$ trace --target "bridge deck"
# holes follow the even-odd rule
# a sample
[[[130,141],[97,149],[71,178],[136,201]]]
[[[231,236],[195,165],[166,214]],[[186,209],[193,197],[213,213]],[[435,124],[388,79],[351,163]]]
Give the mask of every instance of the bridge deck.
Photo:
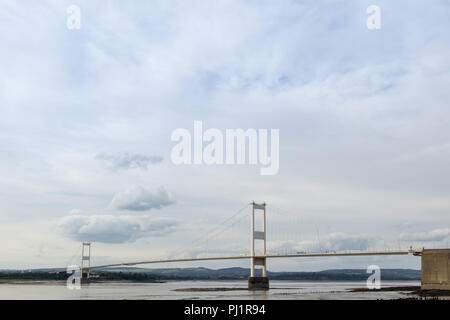
[[[408,250],[410,251],[378,251],[356,252],[349,252],[315,253],[293,254],[281,254],[255,255],[254,258],[281,258],[304,257],[319,257],[342,256],[358,256],[381,255],[406,255],[411,254],[416,255],[420,255],[421,251]],[[210,257],[188,258],[152,260],[132,262],[128,262],[94,266],[82,268],[85,270],[89,270],[110,267],[125,266],[144,264],[165,263],[178,262],[206,261],[215,260],[226,260],[245,259],[249,259],[253,257],[249,255],[240,255],[238,256],[224,256]]]

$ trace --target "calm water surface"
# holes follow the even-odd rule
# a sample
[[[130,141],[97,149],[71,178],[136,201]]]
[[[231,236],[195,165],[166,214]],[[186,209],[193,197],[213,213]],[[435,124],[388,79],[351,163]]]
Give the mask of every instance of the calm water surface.
[[[247,281],[172,281],[164,283],[134,283],[118,282],[92,283],[85,285],[79,290],[70,290],[66,288],[66,282],[59,282],[31,281],[0,284],[0,299],[243,299],[247,300],[256,299],[366,299],[394,299],[412,297],[404,292],[349,292],[348,289],[365,287],[365,282],[315,282],[293,281],[270,281],[270,291],[259,291],[253,292],[245,290],[247,286]],[[382,287],[401,286],[419,286],[421,281],[383,281]],[[176,289],[185,289],[188,288],[242,288],[242,291],[211,291],[207,292],[195,291],[176,291]]]

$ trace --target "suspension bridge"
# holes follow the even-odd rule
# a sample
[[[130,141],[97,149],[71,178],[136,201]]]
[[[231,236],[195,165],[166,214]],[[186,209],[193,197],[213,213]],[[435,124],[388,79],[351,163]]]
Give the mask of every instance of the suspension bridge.
[[[407,255],[422,256],[423,249],[413,249],[392,251],[386,250],[339,252],[334,251],[330,252],[310,252],[284,253],[268,253],[266,245],[267,232],[266,207],[266,203],[257,203],[250,203],[251,212],[250,241],[250,249],[249,253],[236,255],[235,254],[227,255],[196,257],[152,259],[137,261],[124,262],[91,266],[91,242],[82,242],[81,273],[83,278],[84,273],[89,280],[91,270],[111,267],[130,266],[149,264],[165,263],[206,261],[219,260],[234,260],[245,259],[250,260],[250,272],[248,280],[248,288],[251,290],[269,288],[269,280],[267,274],[267,259],[294,258],[352,256]],[[262,276],[255,276],[255,266],[262,266]],[[257,230],[255,222],[255,216],[259,217],[261,229]],[[256,244],[259,240],[260,249],[258,253],[256,251]]]

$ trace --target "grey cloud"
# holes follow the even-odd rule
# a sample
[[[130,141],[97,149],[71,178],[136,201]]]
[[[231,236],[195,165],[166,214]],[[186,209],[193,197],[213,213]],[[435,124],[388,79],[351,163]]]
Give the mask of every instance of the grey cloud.
[[[292,241],[287,241],[279,243],[275,243],[273,247],[275,252],[293,253],[302,251],[307,252],[344,251],[349,250],[362,251],[368,249],[374,241],[372,238],[364,235],[357,235],[339,232],[333,233],[320,238],[320,241],[316,240],[306,240],[298,242]]]
[[[112,155],[104,153],[98,154],[96,155],[96,159],[103,160],[106,164],[106,166],[114,170],[125,169],[139,168],[143,169],[147,169],[149,165],[162,162],[163,158],[158,156],[148,156],[140,154],[131,154],[126,153],[121,153],[116,155]]]
[[[181,252],[179,251],[173,252],[168,255],[169,258],[194,258],[218,256],[222,256],[233,255],[238,256],[244,254],[248,254],[248,250],[244,251],[244,253],[241,249],[231,248],[219,248],[215,247],[213,248],[209,248],[206,251],[205,248],[200,248],[192,250],[185,250]]]
[[[369,248],[371,241],[371,239],[365,236],[361,235],[352,235],[344,233],[333,233],[328,236],[325,240],[325,245],[333,250],[337,251],[348,250],[365,250]]]
[[[155,218],[153,219],[148,216],[136,216],[124,215],[120,216],[106,215],[94,215],[90,216],[84,215],[72,215],[61,218],[58,225],[60,233],[66,237],[76,241],[87,241],[107,243],[118,243],[133,242],[140,238],[154,236],[163,236],[172,232],[178,223],[177,221],[169,219]]]
[[[149,190],[141,186],[134,186],[126,190],[116,193],[113,198],[111,202],[111,207],[120,210],[143,211],[153,209],[160,209],[165,206],[175,203],[170,197],[166,190],[162,186],[154,191]]]
[[[448,237],[450,236],[450,228],[443,228],[441,229],[436,229],[428,232],[408,233],[404,233],[400,235],[400,240],[413,241],[440,241],[444,240]]]

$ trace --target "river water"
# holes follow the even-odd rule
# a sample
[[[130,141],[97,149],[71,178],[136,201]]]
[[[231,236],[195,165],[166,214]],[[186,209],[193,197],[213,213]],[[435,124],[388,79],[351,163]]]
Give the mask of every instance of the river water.
[[[365,282],[317,282],[295,281],[270,281],[270,291],[247,291],[247,281],[171,281],[164,283],[146,283],[110,282],[83,284],[81,290],[69,290],[64,281],[29,281],[25,282],[0,283],[0,299],[115,299],[225,299],[241,299],[246,300],[259,299],[315,299],[335,299],[339,300],[358,299],[368,300],[379,299],[395,299],[413,297],[405,292],[394,291],[362,292],[350,292],[349,289],[356,288],[365,288]],[[382,281],[382,287],[413,286],[420,286],[420,281]],[[240,288],[243,290],[213,291],[217,288]]]

